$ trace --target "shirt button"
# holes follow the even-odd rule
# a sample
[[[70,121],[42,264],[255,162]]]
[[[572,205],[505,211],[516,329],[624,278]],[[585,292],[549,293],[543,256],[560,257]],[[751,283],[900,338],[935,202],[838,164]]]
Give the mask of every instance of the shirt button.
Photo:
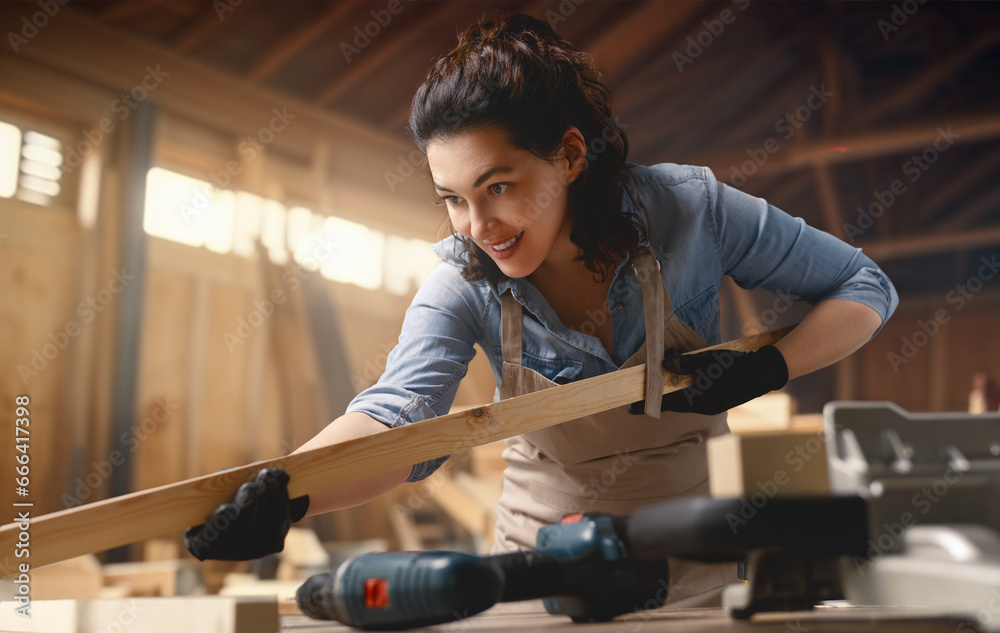
[[[621,302],[619,302],[615,304],[615,310],[621,311],[624,307],[624,304]]]

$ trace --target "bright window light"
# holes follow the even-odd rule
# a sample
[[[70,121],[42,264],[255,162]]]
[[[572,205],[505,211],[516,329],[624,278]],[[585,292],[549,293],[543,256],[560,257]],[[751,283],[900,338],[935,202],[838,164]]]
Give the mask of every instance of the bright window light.
[[[259,239],[271,260],[283,265],[293,257],[298,264],[309,271],[319,271],[329,279],[370,289],[383,288],[401,296],[414,290],[439,261],[426,241],[389,235],[343,218],[323,216],[301,206],[287,208],[279,202],[240,191],[218,190],[207,181],[159,168],[152,168],[148,174],[144,227],[148,234],[194,246],[204,247],[217,252],[253,257]]]
[[[16,126],[0,121],[0,197],[9,198],[16,194],[17,188],[22,137],[20,129]]]
[[[245,192],[236,192],[236,199],[234,225],[233,252],[244,257],[250,257],[256,252],[256,243],[261,234],[263,215],[263,199],[258,196]]]
[[[272,261],[279,265],[287,263],[289,255],[286,246],[285,236],[286,222],[286,208],[280,203],[273,200],[264,200],[262,225],[260,230],[262,243],[267,250]]]
[[[322,273],[326,278],[377,290],[382,284],[382,270],[385,239],[383,232],[373,230],[363,225],[334,217],[327,217],[324,222],[322,234],[318,238],[315,254],[321,261]]]
[[[160,168],[153,168],[148,172],[144,221],[144,228],[148,234],[194,246],[206,246],[219,252],[228,252],[232,244],[233,196],[232,192],[216,190],[209,182]]]
[[[29,129],[23,135],[23,148],[21,148],[20,175],[18,182],[21,188],[18,197],[24,200],[47,206],[61,191],[61,183],[62,144],[58,139]]]
[[[429,242],[417,239],[409,239],[398,236],[387,236],[385,250],[385,273],[384,286],[387,291],[399,295],[405,295],[417,289],[431,271],[440,261],[433,251]]]

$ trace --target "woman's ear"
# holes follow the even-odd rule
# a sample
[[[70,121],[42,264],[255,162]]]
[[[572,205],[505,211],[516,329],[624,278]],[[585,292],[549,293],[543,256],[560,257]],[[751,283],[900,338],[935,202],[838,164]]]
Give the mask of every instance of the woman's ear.
[[[566,160],[565,168],[566,182],[567,184],[575,181],[586,168],[586,143],[582,133],[574,126],[569,126],[564,133],[562,140],[562,148],[563,156]]]

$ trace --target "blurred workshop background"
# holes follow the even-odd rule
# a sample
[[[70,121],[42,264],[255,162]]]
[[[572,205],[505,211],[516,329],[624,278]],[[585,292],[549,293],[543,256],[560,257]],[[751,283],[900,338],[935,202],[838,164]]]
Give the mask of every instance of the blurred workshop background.
[[[433,59],[449,49],[461,27],[498,11],[528,13],[547,20],[578,48],[595,53],[619,108],[619,123],[630,136],[632,161],[706,164],[723,180],[861,248],[887,271],[902,299],[894,317],[867,347],[836,366],[795,381],[766,405],[733,416],[780,427],[796,416],[814,416],[833,399],[891,400],[912,411],[996,410],[1000,359],[1000,4],[989,2],[614,2],[591,0],[484,2],[191,0],[71,2],[0,2],[0,358],[3,435],[12,437],[15,396],[30,395],[32,486],[36,515],[288,453],[338,415],[353,395],[379,378],[412,294],[437,261],[429,246],[447,233],[445,211],[433,205],[425,165],[405,132],[411,97]],[[376,547],[488,549],[502,461],[495,445],[418,486],[406,486],[364,507],[310,520],[296,559],[277,576],[294,579],[299,569],[326,568],[330,556],[373,538]],[[723,340],[795,322],[805,313],[797,298],[741,289],[727,280],[719,289]],[[455,406],[470,407],[493,399],[493,378],[481,353],[473,362]],[[176,590],[190,559],[153,569],[145,590],[139,571],[118,583],[162,595]],[[116,556],[136,562],[178,558],[176,536]],[[247,566],[221,564],[206,584],[218,591],[225,574]],[[13,470],[13,452],[0,453],[0,473]]]

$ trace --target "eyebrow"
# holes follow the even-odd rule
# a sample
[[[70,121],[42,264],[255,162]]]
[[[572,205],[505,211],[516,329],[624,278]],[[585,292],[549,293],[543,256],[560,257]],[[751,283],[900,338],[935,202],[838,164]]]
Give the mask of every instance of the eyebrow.
[[[492,176],[499,173],[507,173],[513,171],[513,167],[507,166],[495,166],[490,168],[478,177],[475,181],[473,187],[477,188],[483,184],[488,179]],[[453,191],[434,183],[434,188],[451,193],[456,193]]]

